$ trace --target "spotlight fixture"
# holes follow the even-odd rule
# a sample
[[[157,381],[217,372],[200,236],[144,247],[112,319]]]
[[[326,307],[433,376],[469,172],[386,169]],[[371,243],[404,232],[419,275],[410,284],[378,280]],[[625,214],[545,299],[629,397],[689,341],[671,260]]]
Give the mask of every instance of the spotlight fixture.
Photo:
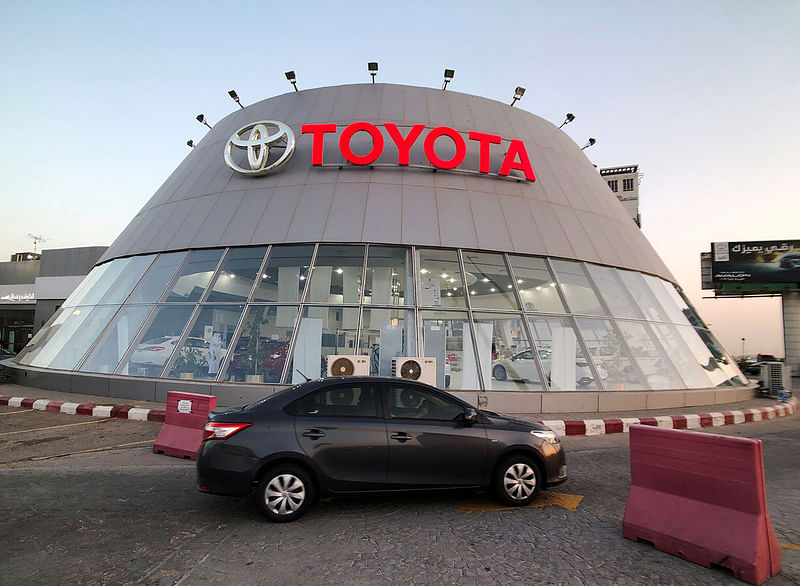
[[[526,89],[523,87],[520,86],[516,87],[513,99],[510,105],[513,106],[518,100],[522,98],[525,93]]]
[[[205,114],[197,114],[196,119],[202,124],[203,124],[210,129],[212,129],[204,115]]]
[[[286,79],[291,83],[294,88],[295,91],[299,91],[296,84],[296,75],[294,71],[289,71],[285,72]]]
[[[565,120],[559,127],[559,129],[566,125],[567,124],[571,123],[575,118],[574,114],[571,113],[567,113],[566,116]]]
[[[442,88],[443,91],[446,90],[447,84],[453,79],[455,71],[452,69],[445,69],[444,72],[444,82]]]
[[[368,65],[368,71],[369,71],[372,78],[372,82],[374,85],[375,81],[375,77],[378,71],[378,63],[376,62],[369,62]]]
[[[231,98],[243,109],[244,107],[241,103],[238,95],[236,91],[231,89],[228,93]]]
[[[186,144],[191,148],[195,148],[195,147],[194,143],[192,139],[191,139],[186,142]]]
[[[582,147],[581,146],[581,150],[584,150],[592,146],[596,143],[596,139],[594,138],[589,138],[586,144]]]

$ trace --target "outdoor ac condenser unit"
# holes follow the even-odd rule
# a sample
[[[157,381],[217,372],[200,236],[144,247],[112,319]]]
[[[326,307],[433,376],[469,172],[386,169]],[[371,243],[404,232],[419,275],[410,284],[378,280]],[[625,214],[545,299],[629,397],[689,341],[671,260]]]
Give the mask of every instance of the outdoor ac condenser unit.
[[[418,381],[432,386],[436,386],[436,359],[429,357],[394,357],[392,365],[392,376]]]
[[[326,370],[327,376],[356,376],[369,375],[370,367],[369,356],[345,355],[326,355]]]
[[[784,389],[783,372],[784,363],[780,362],[763,362],[761,366],[760,380],[764,390],[761,392],[765,392],[770,396],[777,396],[780,390]]]

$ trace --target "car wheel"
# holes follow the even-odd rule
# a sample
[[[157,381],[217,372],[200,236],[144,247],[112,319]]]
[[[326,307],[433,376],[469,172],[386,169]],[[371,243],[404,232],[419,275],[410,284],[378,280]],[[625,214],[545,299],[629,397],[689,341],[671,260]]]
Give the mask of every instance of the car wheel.
[[[259,484],[258,494],[260,507],[267,518],[275,522],[286,522],[293,521],[303,515],[313,502],[314,492],[314,486],[308,473],[300,467],[289,464],[277,466],[269,470],[262,478]]]
[[[494,485],[495,491],[500,499],[507,504],[513,506],[524,506],[530,504],[540,491],[542,484],[542,475],[537,464],[526,456],[520,455],[511,457],[502,462],[497,471]]]
[[[507,378],[507,373],[504,367],[500,365],[496,365],[493,369],[493,376],[496,380],[501,381],[505,381]]]

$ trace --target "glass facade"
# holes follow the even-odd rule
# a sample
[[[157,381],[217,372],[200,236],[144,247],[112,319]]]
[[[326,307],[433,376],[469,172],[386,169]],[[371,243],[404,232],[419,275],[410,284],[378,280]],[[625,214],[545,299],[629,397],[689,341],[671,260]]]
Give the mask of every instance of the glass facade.
[[[195,250],[117,259],[96,267],[16,358],[20,364],[60,370],[234,383],[289,384],[325,375],[328,355],[365,356],[369,374],[392,376],[394,357],[433,357],[437,387],[455,390],[549,391],[592,390],[598,391],[691,389],[746,384],[746,379],[679,290],[665,280],[631,271],[581,262],[480,251],[396,246],[327,243]]]

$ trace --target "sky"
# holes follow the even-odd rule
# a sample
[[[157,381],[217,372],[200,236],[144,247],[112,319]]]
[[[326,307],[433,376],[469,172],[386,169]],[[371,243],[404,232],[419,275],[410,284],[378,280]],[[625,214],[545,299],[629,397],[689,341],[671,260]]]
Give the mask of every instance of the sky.
[[[559,125],[570,111],[577,119],[563,129],[581,146],[592,136],[598,142],[584,153],[598,167],[638,164],[644,175],[639,192],[643,231],[706,321],[731,354],[783,353],[780,299],[705,299],[700,287],[699,255],[717,241],[800,239],[800,199],[796,190],[800,169],[800,3],[794,0],[654,1],[615,0],[528,2],[483,1],[321,2],[91,1],[0,0],[0,215],[0,260],[34,248],[30,233],[47,239],[37,249],[110,244],[187,154],[187,139],[200,140],[206,130],[194,117],[203,112],[212,124],[237,108],[226,92],[235,88],[245,105],[292,90],[283,73],[294,69],[300,89],[369,81],[366,62],[379,61],[378,81],[440,88],[444,67],[456,69],[449,89],[509,102],[517,85],[528,89],[518,106]]]

